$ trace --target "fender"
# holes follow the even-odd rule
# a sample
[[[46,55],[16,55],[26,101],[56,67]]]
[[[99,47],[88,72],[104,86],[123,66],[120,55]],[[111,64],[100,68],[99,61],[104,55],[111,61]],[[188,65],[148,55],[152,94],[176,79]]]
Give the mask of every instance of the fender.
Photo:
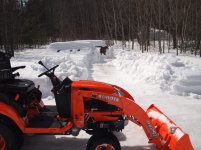
[[[62,134],[70,130],[72,126],[73,126],[71,122],[70,122],[65,126],[62,128],[27,128],[26,129],[25,124],[24,122],[15,109],[8,105],[2,102],[0,102],[0,115],[3,115],[7,117],[13,121],[23,133],[32,133],[30,134],[39,133],[47,134],[52,133],[62,133]]]
[[[23,120],[22,119],[16,111],[15,109],[8,105],[2,102],[0,102],[0,115],[3,115],[9,118],[18,126],[21,131],[25,131],[24,130],[25,125]]]

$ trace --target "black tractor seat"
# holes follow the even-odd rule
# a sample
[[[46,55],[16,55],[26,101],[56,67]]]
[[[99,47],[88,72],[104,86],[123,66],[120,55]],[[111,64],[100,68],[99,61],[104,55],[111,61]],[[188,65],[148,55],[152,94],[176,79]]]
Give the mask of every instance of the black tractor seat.
[[[30,100],[29,102],[28,97],[31,92],[31,91],[35,89],[35,86],[33,82],[29,80],[16,79],[12,79],[12,80],[7,81],[9,82],[4,83],[4,84],[3,88],[4,87],[1,91],[3,93],[10,99],[14,101],[17,95],[19,95],[19,99],[15,102],[19,104],[18,105],[22,106],[24,104],[29,104]]]
[[[6,91],[20,93],[27,93],[34,89],[35,85],[33,81],[22,79],[13,79],[15,80],[11,80],[5,84],[5,87]]]
[[[3,102],[14,107],[17,111],[22,117],[26,115],[26,111],[21,107],[25,104],[25,105],[29,104],[31,100],[31,96],[34,94],[38,95],[35,91],[37,90],[34,85],[33,81],[22,79],[12,79],[5,83],[1,84],[0,85],[0,102]],[[16,102],[15,98],[17,95],[17,94],[19,95],[19,98]],[[39,98],[40,100],[41,96],[39,92],[39,96],[36,98]]]

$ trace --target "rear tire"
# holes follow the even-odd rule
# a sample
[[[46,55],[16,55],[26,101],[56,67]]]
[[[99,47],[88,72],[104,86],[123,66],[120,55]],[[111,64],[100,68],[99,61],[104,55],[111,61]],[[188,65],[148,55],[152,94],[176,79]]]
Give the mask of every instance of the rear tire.
[[[15,134],[16,143],[15,150],[20,150],[24,142],[24,137],[22,132],[20,131],[18,130],[20,129],[16,129],[14,132],[12,129],[14,136]]]
[[[111,150],[121,150],[121,147],[119,142],[115,135],[114,135],[110,132],[98,132],[94,134],[89,140],[87,144],[87,150],[106,150],[104,149]]]
[[[16,146],[17,142],[15,135],[12,131],[12,130],[5,126],[1,124],[0,125],[0,149],[3,150],[16,150]]]
[[[13,150],[20,150],[22,146],[24,141],[24,137],[23,134],[19,128],[8,118],[2,116],[0,119],[0,124],[3,125],[3,126],[8,128],[8,126],[10,131],[11,129],[11,131],[15,137],[16,142],[15,149]]]

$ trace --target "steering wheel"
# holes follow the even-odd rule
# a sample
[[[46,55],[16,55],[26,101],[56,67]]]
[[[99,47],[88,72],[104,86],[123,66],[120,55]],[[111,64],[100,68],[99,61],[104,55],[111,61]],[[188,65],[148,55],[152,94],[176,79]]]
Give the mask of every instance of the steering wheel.
[[[47,75],[48,76],[52,70],[54,74],[55,69],[60,65],[57,65],[55,66],[50,69],[49,69],[46,71],[38,75],[38,77],[40,77],[44,75]]]

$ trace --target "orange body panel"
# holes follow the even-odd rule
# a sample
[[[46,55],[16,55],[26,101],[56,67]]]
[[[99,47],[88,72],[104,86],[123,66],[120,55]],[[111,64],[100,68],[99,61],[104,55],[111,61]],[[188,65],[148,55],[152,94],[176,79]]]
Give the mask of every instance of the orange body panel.
[[[73,121],[75,126],[79,128],[83,128],[84,126],[84,102],[85,98],[89,98],[91,99],[93,97],[86,95],[88,96],[84,95],[85,92],[90,91],[97,92],[101,91],[101,93],[107,94],[111,94],[115,92],[116,92],[116,90],[113,86],[113,85],[108,84],[100,82],[83,80],[79,80],[81,81],[74,81],[71,86],[72,86],[72,90],[71,97],[72,98],[71,103],[72,101],[71,106],[72,110],[71,111]],[[125,94],[129,96],[129,94],[125,92]],[[103,120],[105,120],[105,117],[101,119]],[[109,120],[107,121],[111,121],[113,120]],[[110,118],[112,119],[111,116]],[[102,118],[98,118],[100,119]]]
[[[5,116],[9,118],[14,121],[19,128],[20,129],[23,131],[25,126],[25,124],[23,120],[19,115],[16,110],[12,107],[2,102],[0,102],[0,114]]]
[[[72,114],[71,116],[73,120],[74,125],[78,128],[83,128],[84,126],[84,103],[83,98],[79,91],[79,90],[72,89],[72,91],[71,98],[72,96],[71,105],[71,114]]]
[[[118,116],[124,114],[121,112],[116,111],[118,112],[89,112],[88,115],[92,117],[95,121],[114,121],[118,120]]]
[[[81,88],[88,89],[91,91],[94,91],[99,92],[111,94],[117,91],[117,89],[121,90],[121,91],[124,95],[124,97],[126,97],[132,100],[134,100],[132,96],[125,90],[122,88],[118,86],[105,83],[101,82],[93,81],[85,80],[82,80],[78,81],[74,81],[72,85],[72,88],[79,89],[83,89]]]
[[[74,125],[70,122],[68,122],[64,127],[60,128],[24,128],[24,131],[22,132],[27,133],[31,133],[38,134],[36,133],[41,134],[63,134],[67,133],[72,127]]]
[[[16,124],[23,133],[32,133],[49,134],[57,133],[59,134],[64,133],[68,131],[73,126],[71,122],[70,122],[65,126],[62,128],[32,128],[26,127],[24,120],[19,116],[15,109],[14,109],[10,106],[4,103],[0,102],[0,114],[6,116],[15,122]]]
[[[111,93],[111,94],[115,92],[116,91],[112,86],[112,85],[106,83],[94,81],[82,80],[78,81],[74,81],[72,84],[72,89],[77,90],[87,89],[91,91],[95,91],[99,92],[101,91],[103,93]]]

